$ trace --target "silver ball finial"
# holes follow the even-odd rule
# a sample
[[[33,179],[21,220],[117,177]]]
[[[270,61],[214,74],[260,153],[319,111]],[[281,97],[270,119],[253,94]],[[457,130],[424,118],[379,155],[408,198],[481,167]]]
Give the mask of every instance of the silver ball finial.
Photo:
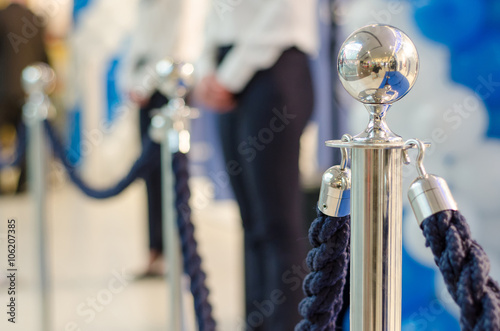
[[[45,63],[40,62],[29,66],[25,68],[22,72],[22,84],[25,91],[28,95],[32,94],[36,92],[42,92],[47,94],[51,93],[55,86],[56,79],[55,74],[51,67]]]
[[[184,98],[194,84],[194,66],[190,63],[175,60],[168,58],[166,58],[159,61],[156,65],[156,72],[160,81],[158,88],[160,91],[170,99],[177,98]]]
[[[416,80],[418,73],[418,53],[413,43],[405,33],[394,27],[386,25],[376,24],[360,28],[350,35],[341,47],[338,58],[338,70],[341,83],[350,95],[364,104],[370,115],[370,120],[366,129],[361,133],[353,137],[353,142],[373,144],[392,142],[400,143],[402,138],[390,130],[385,120],[385,116],[391,104],[400,99],[409,92]]]
[[[23,107],[23,116],[26,124],[34,123],[37,121],[45,119],[55,113],[55,109],[51,103],[48,96],[53,90],[56,83],[56,77],[55,73],[49,65],[45,63],[39,62],[24,68],[21,75],[22,85],[27,96],[26,101]]]
[[[357,100],[365,104],[390,104],[402,98],[413,86],[417,78],[419,62],[417,51],[414,44],[406,34],[397,28],[387,25],[375,24],[360,28],[350,35],[341,47],[338,58],[338,71],[341,83],[347,91]]]

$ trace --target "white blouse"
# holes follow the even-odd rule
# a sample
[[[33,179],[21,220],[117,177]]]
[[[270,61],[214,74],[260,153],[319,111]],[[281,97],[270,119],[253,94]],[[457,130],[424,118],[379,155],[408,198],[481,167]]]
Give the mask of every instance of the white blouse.
[[[132,33],[130,46],[125,57],[121,80],[124,90],[130,90],[138,87],[151,93],[154,89],[156,84],[154,69],[157,62],[167,56],[177,60],[193,62],[197,59],[201,51],[201,43],[203,24],[203,20],[206,15],[207,0],[139,0],[137,7],[137,20]]]
[[[201,76],[215,72],[219,82],[231,91],[236,93],[242,90],[257,71],[269,68],[276,62],[284,50],[294,46],[312,56],[316,55],[318,46],[317,15],[317,0],[212,0],[212,7],[208,15],[205,36],[205,46],[200,59],[198,71]],[[220,66],[216,69],[216,61],[217,47],[231,44],[233,47],[224,59]]]

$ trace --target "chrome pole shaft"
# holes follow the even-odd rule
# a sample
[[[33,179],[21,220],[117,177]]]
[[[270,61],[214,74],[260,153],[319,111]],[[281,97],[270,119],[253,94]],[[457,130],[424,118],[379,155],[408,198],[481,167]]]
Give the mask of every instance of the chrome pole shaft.
[[[38,237],[38,251],[40,280],[41,316],[41,330],[46,331],[50,331],[50,318],[49,281],[46,244],[46,212],[45,208],[46,202],[45,198],[46,186],[45,176],[46,170],[45,147],[44,143],[45,139],[44,133],[43,120],[35,113],[33,117],[27,122],[28,148],[28,174],[30,189],[34,203],[34,214]]]
[[[352,144],[343,144],[338,141],[327,142],[327,145],[335,147],[350,147],[352,152],[351,173],[351,246],[350,311],[351,331],[401,331],[402,227],[402,193],[403,139],[389,129],[385,119],[390,106],[408,93],[414,84],[418,75],[419,65],[418,53],[412,41],[404,32],[392,26],[380,24],[372,24],[358,29],[349,36],[341,47],[337,62],[340,81],[348,93],[367,108],[370,118],[369,122],[364,131],[352,138]]]
[[[43,122],[48,116],[51,106],[50,100],[47,95],[54,86],[55,82],[55,75],[51,68],[46,64],[42,63],[37,63],[24,69],[21,78],[23,87],[27,95],[27,100],[23,108],[23,118],[27,128],[27,163],[29,188],[34,202],[34,215],[38,244],[40,282],[41,314],[40,320],[41,330],[46,331],[52,330],[51,325],[51,309],[49,281],[49,267],[47,261],[46,232],[46,201],[45,197],[46,193],[46,151],[45,146],[44,124]]]
[[[162,139],[161,148],[162,180],[162,193],[163,199],[162,207],[163,229],[163,245],[166,250],[165,256],[165,265],[169,265],[168,280],[168,284],[170,295],[169,331],[179,331],[183,330],[182,305],[182,268],[181,249],[179,237],[179,232],[176,220],[177,216],[175,205],[175,193],[174,178],[172,168],[172,154],[168,131]]]
[[[402,219],[402,148],[385,149],[353,148],[352,153],[351,226],[351,259],[350,298],[351,308],[350,312],[351,330],[356,331],[397,331],[401,329]]]

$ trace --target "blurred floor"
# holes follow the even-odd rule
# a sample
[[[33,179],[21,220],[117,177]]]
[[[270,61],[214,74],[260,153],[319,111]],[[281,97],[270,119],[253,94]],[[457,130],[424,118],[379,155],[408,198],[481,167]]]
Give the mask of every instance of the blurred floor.
[[[84,197],[73,185],[66,182],[47,192],[48,255],[51,277],[51,308],[52,330],[147,331],[167,330],[167,287],[163,279],[132,280],[146,265],[148,253],[147,242],[146,200],[143,182],[136,182],[118,197],[105,200],[95,200]],[[38,275],[38,249],[33,204],[28,194],[16,196],[0,196],[0,285],[0,330],[36,331],[40,329],[40,305]],[[220,330],[238,330],[242,314],[241,230],[235,203],[231,201],[209,202],[202,196],[194,196],[197,201],[193,214],[200,251],[208,278],[214,312]],[[8,299],[5,274],[7,267],[7,247],[6,243],[7,221],[10,217],[17,220],[17,261],[18,265],[17,286],[17,324],[7,323],[6,304]],[[191,297],[186,289],[186,310],[187,330],[194,330]],[[202,182],[193,181],[193,191],[205,192]]]

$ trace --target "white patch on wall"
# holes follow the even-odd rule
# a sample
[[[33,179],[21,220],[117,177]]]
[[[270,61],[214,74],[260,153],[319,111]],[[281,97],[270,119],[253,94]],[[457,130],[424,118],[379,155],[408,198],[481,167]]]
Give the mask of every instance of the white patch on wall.
[[[135,22],[135,9],[137,5],[137,0],[108,0],[92,2],[87,8],[83,9],[77,26],[70,39],[71,46],[72,78],[69,84],[74,90],[69,101],[69,107],[80,101],[82,108],[81,120],[82,146],[82,168],[86,181],[94,185],[108,186],[124,176],[139,153],[138,134],[138,115],[135,107],[126,106],[122,117],[115,122],[111,130],[106,127],[107,106],[106,91],[106,74],[111,61],[119,52],[124,40],[128,35]]]

